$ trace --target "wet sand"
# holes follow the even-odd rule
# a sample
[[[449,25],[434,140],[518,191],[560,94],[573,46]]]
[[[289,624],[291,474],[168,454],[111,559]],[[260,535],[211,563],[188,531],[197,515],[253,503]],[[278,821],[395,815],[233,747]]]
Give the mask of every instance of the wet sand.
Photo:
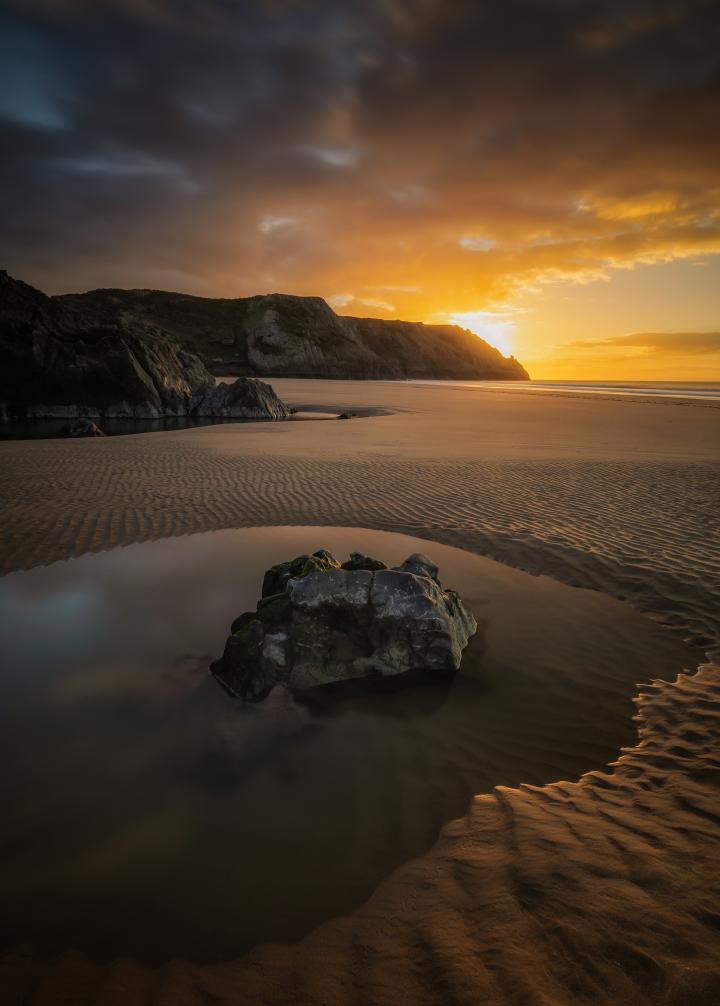
[[[226,425],[90,441],[0,442],[0,510],[3,522],[0,567],[5,572],[130,542],[227,527],[278,524],[349,525],[399,531],[473,550],[532,572],[545,573],[572,584],[600,589],[662,619],[704,646],[720,638],[720,529],[716,514],[720,490],[720,409],[669,403],[647,404],[625,397],[611,401],[518,391],[482,393],[472,389],[366,382],[285,381],[275,381],[276,390],[291,404],[333,411],[391,410],[394,414],[341,421]]]
[[[528,570],[625,599],[681,636],[717,652],[720,602],[720,534],[718,525],[720,413],[717,409],[589,398],[385,384],[276,381],[276,389],[291,405],[332,410],[387,409],[394,414],[338,422],[250,425],[120,437],[105,441],[0,443],[0,488],[3,511],[2,564],[7,571],[129,542],[216,528],[261,524],[346,524],[400,531],[478,551]],[[588,772],[579,781],[497,788],[474,798],[467,815],[448,825],[433,848],[386,879],[364,905],[344,918],[330,920],[297,944],[260,946],[232,963],[199,966],[177,961],[157,969],[124,962],[101,966],[73,953],[48,963],[14,953],[3,961],[8,1002],[149,1003],[456,1003],[705,1006],[720,1000],[719,758],[720,674],[710,664],[698,672],[643,687],[638,698],[640,741],[606,769]]]

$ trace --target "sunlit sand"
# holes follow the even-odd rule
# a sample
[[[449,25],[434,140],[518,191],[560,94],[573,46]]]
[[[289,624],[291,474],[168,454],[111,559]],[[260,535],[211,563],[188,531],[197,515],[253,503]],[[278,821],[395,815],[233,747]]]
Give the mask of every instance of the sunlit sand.
[[[363,1001],[566,1002],[628,1003],[710,1003],[720,992],[716,870],[718,831],[716,728],[720,699],[717,665],[697,666],[719,648],[720,546],[716,514],[720,412],[715,407],[519,392],[388,383],[275,381],[277,393],[303,412],[354,411],[353,420],[217,426],[86,441],[10,441],[0,444],[4,528],[2,558],[8,590],[63,579],[63,566],[37,566],[158,538],[149,583],[169,563],[179,590],[184,559],[196,537],[173,543],[172,537],[225,528],[275,525],[272,548],[283,558],[291,544],[351,548],[352,527],[376,529],[373,549],[404,553],[383,531],[421,537],[487,627],[487,650],[468,653],[467,675],[506,695],[486,726],[471,705],[445,703],[417,728],[399,727],[377,804],[357,779],[366,799],[346,854],[358,868],[285,922],[258,912],[257,941],[247,929],[218,939],[219,955],[179,921],[149,944],[141,924],[115,940],[77,914],[66,935],[36,933],[54,951],[51,959],[12,949],[3,958],[3,982],[14,1003],[41,986],[48,998],[105,1002],[185,1001],[338,1003]],[[181,832],[157,816],[77,861],[78,877],[110,877],[122,862]],[[66,703],[94,696],[94,676],[77,673],[64,683]],[[194,580],[178,609],[189,625],[204,588]],[[97,558],[131,565],[145,553],[127,548]],[[243,606],[233,598],[229,612],[215,612],[221,646],[229,617]],[[228,566],[232,539],[218,548]],[[279,795],[267,813],[283,815]],[[230,702],[218,689],[212,703]]]

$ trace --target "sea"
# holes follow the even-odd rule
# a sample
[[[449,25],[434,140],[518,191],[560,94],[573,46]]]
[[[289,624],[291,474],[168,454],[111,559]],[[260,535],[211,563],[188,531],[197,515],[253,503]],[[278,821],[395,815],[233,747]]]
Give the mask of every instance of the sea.
[[[668,398],[720,401],[720,381],[594,381],[572,380],[559,381],[535,380],[519,382],[497,381],[474,381],[452,380],[441,381],[417,379],[405,383],[475,388],[479,390],[521,391],[566,394],[588,394],[642,396]]]

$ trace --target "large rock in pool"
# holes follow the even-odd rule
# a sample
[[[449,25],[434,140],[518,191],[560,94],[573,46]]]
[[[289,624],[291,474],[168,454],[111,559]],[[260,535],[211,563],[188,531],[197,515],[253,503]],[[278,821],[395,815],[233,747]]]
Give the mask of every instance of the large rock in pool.
[[[400,566],[389,570],[382,562],[356,553],[342,566],[326,549],[272,567],[264,576],[263,595],[255,611],[242,614],[233,622],[223,657],[212,664],[211,671],[231,693],[245,699],[260,699],[277,683],[298,691],[358,678],[387,678],[420,671],[445,681],[458,670],[464,648],[478,625],[454,591],[444,589],[438,579],[438,567],[424,555],[413,554]]]

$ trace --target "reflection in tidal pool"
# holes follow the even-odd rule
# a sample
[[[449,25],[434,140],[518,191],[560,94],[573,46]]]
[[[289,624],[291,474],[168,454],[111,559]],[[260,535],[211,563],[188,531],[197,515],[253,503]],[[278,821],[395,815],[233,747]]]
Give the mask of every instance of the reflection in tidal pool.
[[[444,822],[463,813],[472,794],[499,784],[540,783],[601,766],[632,738],[631,702],[635,682],[651,676],[671,676],[692,663],[694,653],[615,601],[514,571],[473,555],[407,537],[355,529],[272,528],[225,531],[138,545],[0,578],[0,654],[3,670],[0,722],[3,805],[0,827],[0,895],[3,943],[29,942],[45,952],[75,948],[104,959],[127,955],[154,962],[174,957],[206,960],[232,958],[256,942],[296,940],[326,918],[350,911],[396,866],[429,848]],[[275,562],[324,546],[343,558],[358,549],[395,564],[416,550],[426,551],[440,564],[443,583],[459,590],[483,626],[450,688],[421,687],[299,703],[281,695],[262,705],[244,705],[229,698],[208,674],[208,663],[221,652],[232,617],[256,604],[264,569]]]

